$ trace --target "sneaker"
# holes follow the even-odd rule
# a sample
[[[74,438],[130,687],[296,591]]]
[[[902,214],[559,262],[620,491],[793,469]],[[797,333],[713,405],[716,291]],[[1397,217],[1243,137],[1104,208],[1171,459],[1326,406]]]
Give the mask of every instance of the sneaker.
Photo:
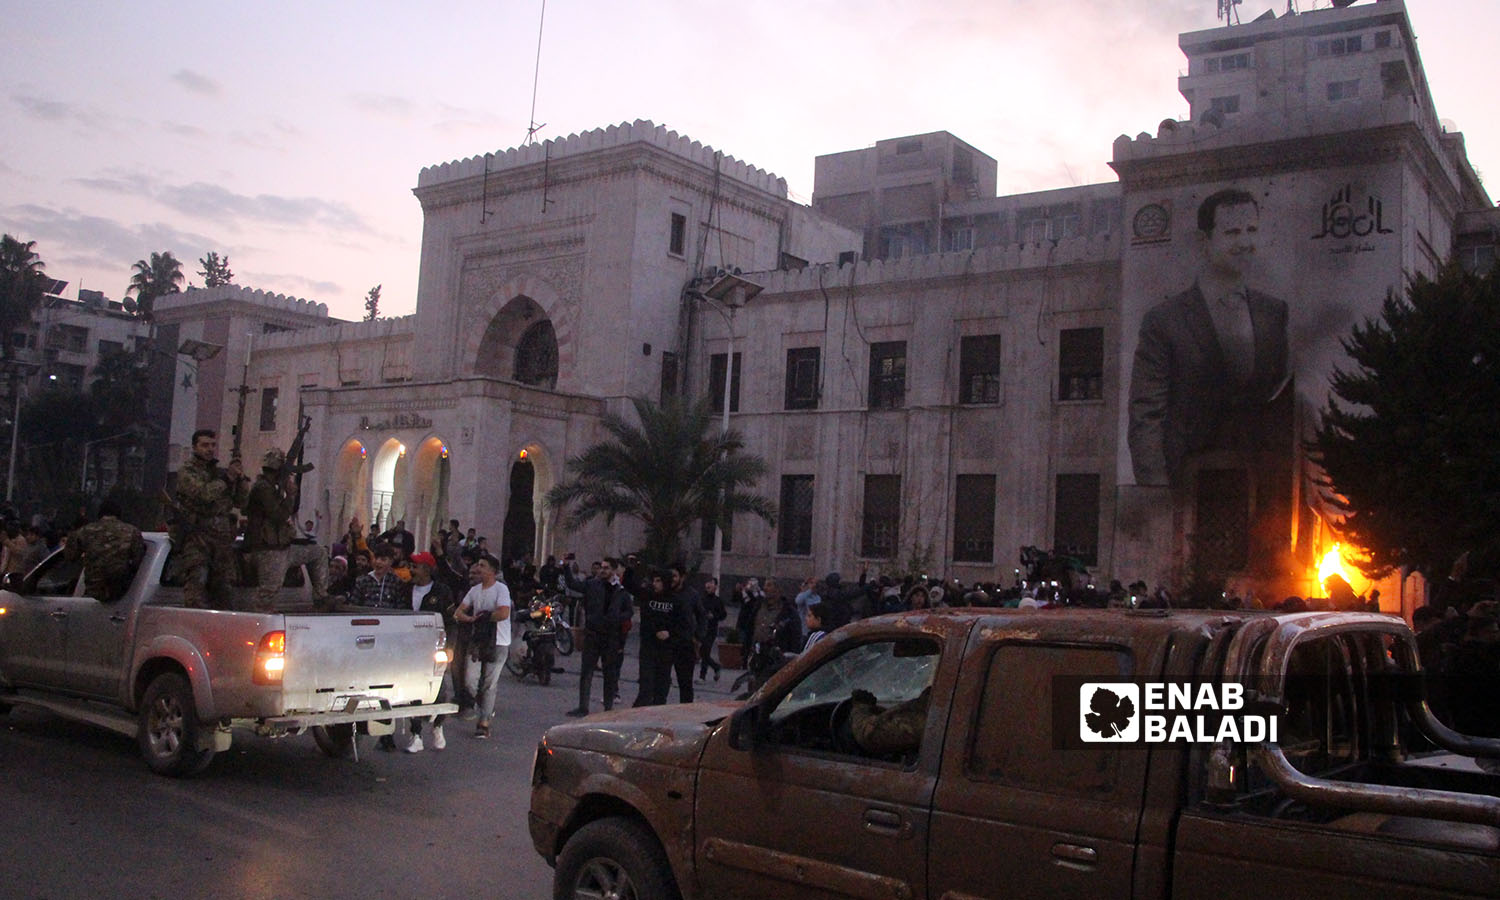
[[[474,736],[477,739],[488,739],[490,735],[490,728],[488,724],[480,724],[476,726],[476,730]]]
[[[565,715],[569,717],[580,717],[588,715],[589,713],[588,709],[580,707],[568,710]]]
[[[439,751],[446,749],[446,743],[443,726],[439,725],[433,727],[432,738],[432,749]]]
[[[423,749],[423,743],[420,735],[413,735],[412,739],[405,749],[406,753],[420,753]]]

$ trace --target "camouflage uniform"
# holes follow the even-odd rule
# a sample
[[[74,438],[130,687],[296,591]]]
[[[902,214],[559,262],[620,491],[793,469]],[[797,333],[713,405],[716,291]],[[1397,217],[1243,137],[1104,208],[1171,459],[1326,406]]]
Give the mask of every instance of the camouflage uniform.
[[[314,602],[319,609],[327,607],[328,556],[317,544],[292,544],[296,529],[291,520],[297,505],[296,496],[287,494],[276,480],[286,460],[282,451],[273,449],[266,453],[262,473],[250,489],[245,509],[247,518],[246,549],[251,551],[257,573],[255,607],[261,611],[273,611],[275,597],[290,566],[307,565]]]
[[[174,532],[178,573],[184,581],[184,606],[205,607],[209,598],[226,608],[230,606],[235,561],[232,549],[235,525],[232,509],[245,503],[248,480],[242,477],[234,480],[213,461],[206,462],[193,455],[179,470],[175,496],[179,522]]]
[[[854,692],[850,719],[850,728],[855,740],[865,752],[878,755],[914,753],[919,747],[926,726],[927,712],[931,691],[930,686],[916,697],[885,710],[879,708],[872,694],[862,690]]]
[[[123,596],[136,569],[144,555],[144,543],[140,529],[111,515],[107,515],[74,531],[68,536],[64,551],[65,557],[70,560],[83,559],[86,591],[100,601],[111,602]]]

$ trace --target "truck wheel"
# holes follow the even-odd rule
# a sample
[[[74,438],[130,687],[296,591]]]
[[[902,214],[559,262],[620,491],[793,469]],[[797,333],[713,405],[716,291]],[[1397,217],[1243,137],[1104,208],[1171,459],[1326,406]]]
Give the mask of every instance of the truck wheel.
[[[588,898],[608,897],[626,900],[676,900],[680,897],[663,850],[653,836],[633,820],[613,816],[587,824],[570,837],[559,856],[555,872],[553,892],[554,900],[582,900]]]
[[[353,724],[346,723],[328,726],[314,726],[312,730],[314,741],[322,752],[329,757],[338,759],[347,758],[353,754],[355,737]]]
[[[154,678],[145,692],[139,715],[138,743],[148,765],[155,773],[176,777],[190,776],[201,772],[213,758],[214,750],[197,750],[199,725],[191,687],[182,675],[168,671]]]

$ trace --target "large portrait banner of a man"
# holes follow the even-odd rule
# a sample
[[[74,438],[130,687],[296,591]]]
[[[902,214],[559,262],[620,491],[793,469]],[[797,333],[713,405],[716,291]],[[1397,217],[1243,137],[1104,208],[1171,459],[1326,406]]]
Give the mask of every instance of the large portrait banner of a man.
[[[1301,446],[1328,394],[1329,377],[1343,356],[1339,340],[1362,318],[1377,314],[1386,290],[1400,283],[1403,256],[1394,201],[1388,211],[1384,197],[1398,194],[1365,173],[1330,171],[1206,185],[1159,195],[1127,194],[1125,212],[1128,241],[1123,268],[1119,484],[1162,489],[1210,568],[1225,572],[1287,567],[1307,491]]]

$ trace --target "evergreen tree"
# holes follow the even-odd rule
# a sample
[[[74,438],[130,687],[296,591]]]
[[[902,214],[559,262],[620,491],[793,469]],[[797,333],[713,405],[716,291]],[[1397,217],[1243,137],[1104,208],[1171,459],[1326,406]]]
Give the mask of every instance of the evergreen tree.
[[[229,266],[229,259],[227,255],[221,258],[216,252],[209,252],[205,257],[198,259],[202,267],[197,273],[204,278],[204,287],[209,288],[224,285],[231,284],[233,280],[233,274]]]
[[[1494,271],[1481,277],[1450,265],[1433,280],[1419,275],[1410,282],[1405,298],[1389,295],[1378,320],[1366,320],[1341,342],[1354,365],[1333,374],[1333,395],[1308,450],[1326,474],[1325,492],[1346,517],[1338,529],[1344,539],[1369,554],[1361,569],[1376,578],[1404,565],[1430,578],[1446,576],[1457,556],[1469,551],[1475,561],[1493,570],[1500,562],[1500,351],[1500,280]]]
[[[382,285],[376,285],[368,291],[365,301],[365,308],[366,312],[365,321],[373,321],[379,318],[379,304]]]

